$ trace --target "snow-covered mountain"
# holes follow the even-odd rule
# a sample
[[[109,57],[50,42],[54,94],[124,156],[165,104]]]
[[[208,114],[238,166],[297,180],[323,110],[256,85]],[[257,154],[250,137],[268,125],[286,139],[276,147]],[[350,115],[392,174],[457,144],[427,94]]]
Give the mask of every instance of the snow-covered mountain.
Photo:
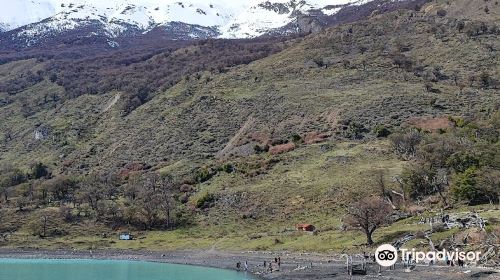
[[[193,37],[202,37],[208,31],[208,37],[233,38],[246,38],[260,36],[271,30],[283,27],[293,21],[300,15],[306,15],[312,12],[327,15],[334,15],[341,7],[364,4],[370,0],[107,0],[0,0],[2,7],[0,11],[0,32],[15,31],[10,34],[20,40],[24,40],[27,45],[33,44],[47,36],[66,31],[85,28],[92,35],[99,34],[114,38],[132,33],[146,33],[156,28],[164,27],[169,29],[180,24],[185,28],[187,24],[200,32],[194,32],[185,35]],[[91,25],[95,28],[86,28]]]
[[[274,36],[287,34],[316,32],[327,26],[355,21],[368,17],[374,13],[382,13],[401,8],[413,9],[431,0],[0,0],[0,50],[19,49],[35,46],[56,46],[70,44],[85,44],[104,45],[113,48],[137,41],[129,39],[150,39],[176,40],[218,38],[252,38],[264,35]]]

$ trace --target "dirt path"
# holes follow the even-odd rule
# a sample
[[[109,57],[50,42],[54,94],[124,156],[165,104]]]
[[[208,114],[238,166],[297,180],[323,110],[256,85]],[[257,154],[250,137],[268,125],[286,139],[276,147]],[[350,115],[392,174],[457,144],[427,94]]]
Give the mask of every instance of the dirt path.
[[[104,113],[108,111],[110,109],[117,103],[121,96],[121,95],[122,94],[118,93],[110,100],[102,111],[102,113]]]

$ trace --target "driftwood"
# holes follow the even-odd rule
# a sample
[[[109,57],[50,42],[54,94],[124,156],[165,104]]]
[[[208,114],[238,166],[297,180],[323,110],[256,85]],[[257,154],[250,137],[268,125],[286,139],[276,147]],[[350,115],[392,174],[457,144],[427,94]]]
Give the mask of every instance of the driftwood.
[[[431,238],[430,239],[430,235],[429,233],[425,233],[424,236],[428,241],[429,242],[429,246],[432,251],[435,251],[436,249],[436,248]]]
[[[400,248],[404,246],[408,241],[415,239],[415,235],[410,233],[411,234],[407,234],[398,240],[392,243],[392,245],[396,248]]]
[[[496,267],[499,265],[498,260],[497,253],[495,249],[495,246],[490,246],[487,251],[483,254],[482,254],[478,263],[490,266]]]
[[[351,271],[351,275],[366,275],[367,273],[366,267],[365,269],[363,266],[364,265],[358,264],[354,265],[353,264]]]
[[[440,223],[444,225],[446,229],[457,228],[473,228],[475,227],[483,229],[488,222],[487,220],[483,219],[476,213],[466,213],[468,214],[460,215],[455,214],[453,215],[446,215],[442,214],[432,217],[426,218],[422,217],[418,224],[424,224],[429,223],[436,224]]]
[[[405,201],[406,203],[406,199],[404,194],[402,193],[400,193],[394,190],[391,190],[392,193],[401,197],[404,203]]]
[[[366,263],[366,258],[363,259],[363,263],[361,264],[353,264],[353,261],[352,256],[348,255],[346,255],[346,264],[347,274],[351,276],[354,275],[365,275],[367,274]]]

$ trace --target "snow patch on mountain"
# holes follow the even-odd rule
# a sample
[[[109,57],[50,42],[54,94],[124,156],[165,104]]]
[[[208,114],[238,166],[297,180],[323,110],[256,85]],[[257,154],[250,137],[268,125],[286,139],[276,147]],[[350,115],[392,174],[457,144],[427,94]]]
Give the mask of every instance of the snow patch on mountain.
[[[0,10],[0,24],[2,24],[8,28],[8,30],[32,23],[37,22],[54,15],[57,13],[54,1],[50,0],[17,0],[13,1],[5,0],[0,1],[2,7]]]
[[[126,32],[130,26],[146,32],[158,26],[168,26],[175,22],[180,22],[192,25],[214,28],[219,31],[219,36],[225,38],[239,38],[254,37],[264,34],[269,30],[282,27],[294,20],[298,13],[306,14],[312,10],[321,11],[326,14],[333,15],[344,5],[360,5],[370,0],[210,0],[134,0],[103,1],[99,0],[17,0],[13,1],[1,0],[4,4],[0,12],[0,29],[11,30],[19,27],[23,27],[17,36],[43,36],[50,33],[73,29],[98,22],[103,25],[109,36],[115,37]]]

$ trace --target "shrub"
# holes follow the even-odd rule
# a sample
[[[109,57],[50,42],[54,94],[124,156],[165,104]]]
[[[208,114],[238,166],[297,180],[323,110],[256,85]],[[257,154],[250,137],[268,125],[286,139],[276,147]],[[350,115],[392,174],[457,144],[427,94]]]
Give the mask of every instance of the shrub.
[[[434,194],[443,191],[446,182],[441,182],[440,177],[443,177],[435,170],[434,170],[428,166],[417,164],[412,165],[404,168],[401,176],[402,180],[405,190],[409,195],[413,199],[421,199],[426,196]]]
[[[382,125],[378,125],[374,128],[374,132],[377,138],[383,138],[388,137],[391,133],[391,131],[389,129]]]
[[[496,203],[496,204],[500,203],[500,171],[496,169],[490,168],[482,168],[478,173],[477,180],[477,184],[478,188],[482,194],[481,201],[490,203],[491,204]]]
[[[482,87],[486,89],[490,87],[492,83],[492,79],[489,73],[485,72],[482,72],[480,75],[480,80]]]
[[[446,10],[442,9],[440,9],[437,11],[437,15],[440,17],[445,17],[447,14]]]
[[[479,170],[475,167],[471,167],[461,173],[458,173],[453,177],[451,190],[456,200],[467,202],[470,205],[474,205],[484,203],[498,203],[500,194],[500,172],[497,170],[484,169],[486,170]]]
[[[196,174],[196,180],[198,183],[202,183],[207,181],[211,179],[217,172],[212,170],[211,168],[202,168],[198,170]]]
[[[466,170],[462,173],[458,173],[454,176],[452,186],[452,192],[454,196],[457,200],[461,200],[470,202],[476,198],[477,198],[479,194],[475,186],[476,186],[477,169],[475,167],[471,167]]]
[[[393,58],[394,64],[400,68],[404,69],[407,71],[411,71],[414,64],[414,62],[409,58],[403,55],[395,55]]]
[[[24,173],[20,170],[9,165],[5,165],[0,167],[0,188],[6,188],[20,184],[26,181],[27,179]]]
[[[33,164],[31,168],[31,177],[34,179],[39,179],[43,177],[47,177],[49,174],[48,167],[42,163],[40,162]]]
[[[442,91],[438,90],[440,89],[434,88],[432,83],[427,83],[426,82],[425,87],[426,92],[435,93],[439,93]]]
[[[454,123],[455,126],[461,128],[465,127],[466,123],[467,125],[466,121],[462,118],[458,117],[449,117],[449,120]]]
[[[271,147],[270,146],[269,152],[273,155],[281,154],[284,153],[289,152],[295,149],[296,147],[297,146],[293,143],[288,143],[286,144],[279,145]]]
[[[324,61],[322,57],[316,57],[311,60],[319,67],[321,67],[325,66]]]
[[[294,134],[291,136],[292,142],[293,142],[297,144],[297,143],[301,143],[302,141],[302,137],[298,134]]]
[[[421,142],[422,138],[421,134],[416,131],[411,131],[406,133],[400,133],[391,135],[390,139],[392,143],[393,148],[395,152],[407,160],[414,157],[417,149],[417,145]]]
[[[457,172],[464,172],[468,169],[474,167],[479,167],[479,158],[473,154],[469,152],[460,152],[452,155],[448,158],[447,162],[446,162],[448,166],[452,168]]]
[[[269,150],[269,145],[265,145],[263,146],[259,145],[255,145],[254,148],[255,153],[259,154],[261,153],[268,152]]]
[[[364,125],[359,123],[352,122],[351,121],[344,132],[346,137],[354,140],[358,140],[363,139],[365,134],[369,132],[369,131]]]
[[[227,173],[231,173],[235,171],[235,167],[230,163],[225,163],[222,167],[222,171],[223,171]]]
[[[205,193],[197,200],[196,205],[197,208],[204,209],[212,207],[214,202],[215,202],[215,197],[213,194],[207,193]]]
[[[463,144],[455,138],[449,135],[436,135],[433,137],[427,137],[426,141],[418,145],[416,153],[416,157],[419,161],[427,164],[435,168],[448,168],[449,166],[447,163],[448,159],[455,153],[459,153],[461,148],[463,148]]]

